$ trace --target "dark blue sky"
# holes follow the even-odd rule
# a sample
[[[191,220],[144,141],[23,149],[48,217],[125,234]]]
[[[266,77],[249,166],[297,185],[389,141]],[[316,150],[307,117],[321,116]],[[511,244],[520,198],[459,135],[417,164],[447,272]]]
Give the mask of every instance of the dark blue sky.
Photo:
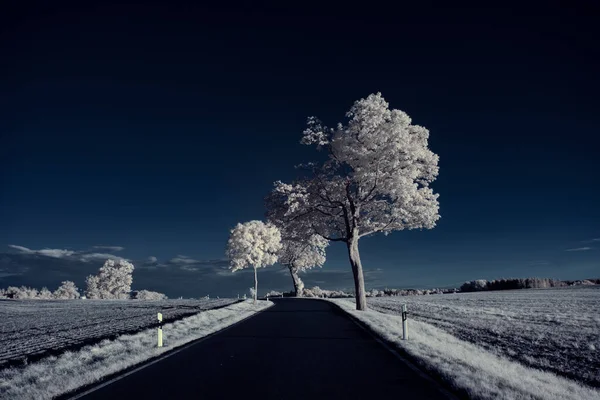
[[[160,289],[171,295],[231,294],[251,286],[250,276],[224,277],[222,260],[229,229],[237,222],[264,217],[263,199],[276,179],[290,180],[296,175],[292,165],[315,158],[315,152],[298,144],[307,116],[316,115],[330,125],[340,121],[352,102],[380,90],[393,107],[406,111],[416,123],[431,129],[431,149],[440,155],[440,175],[433,188],[440,193],[441,219],[435,230],[404,232],[364,239],[360,244],[369,287],[454,286],[467,279],[536,276],[574,279],[600,275],[600,239],[600,168],[599,145],[600,41],[599,8],[591,3],[546,3],[540,7],[441,8],[427,2],[418,8],[374,9],[275,6],[201,7],[170,2],[123,6],[80,2],[74,5],[52,3],[7,10],[0,25],[0,163],[0,286],[25,283],[53,286],[69,276],[82,286],[84,276],[98,268],[101,256],[81,261],[101,244],[125,248],[114,253],[135,261],[134,288]],[[344,246],[333,242],[324,271],[307,275],[307,283],[330,288],[352,286]],[[264,289],[291,289],[291,280],[277,268],[263,274]],[[27,252],[9,246],[74,250],[72,255]],[[156,256],[157,264],[143,261]]]

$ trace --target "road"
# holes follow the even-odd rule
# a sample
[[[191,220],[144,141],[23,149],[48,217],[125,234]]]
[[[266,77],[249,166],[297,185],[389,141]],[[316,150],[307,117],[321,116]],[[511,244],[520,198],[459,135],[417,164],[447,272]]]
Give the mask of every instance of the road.
[[[279,299],[274,306],[255,316],[175,354],[86,395],[84,399],[255,399],[382,399],[386,398],[419,399],[447,399],[432,382],[424,378],[396,357],[333,305],[324,301],[301,299]]]

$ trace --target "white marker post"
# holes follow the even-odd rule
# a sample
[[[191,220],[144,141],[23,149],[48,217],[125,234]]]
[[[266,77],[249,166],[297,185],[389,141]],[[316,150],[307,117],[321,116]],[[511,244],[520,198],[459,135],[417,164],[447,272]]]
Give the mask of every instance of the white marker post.
[[[408,340],[408,335],[407,316],[407,306],[408,305],[404,304],[402,306],[402,320],[403,336],[403,340]]]
[[[163,341],[162,322],[162,314],[160,313],[157,315],[159,323],[158,330],[158,336],[157,334],[158,340],[158,346],[156,347],[163,347]]]

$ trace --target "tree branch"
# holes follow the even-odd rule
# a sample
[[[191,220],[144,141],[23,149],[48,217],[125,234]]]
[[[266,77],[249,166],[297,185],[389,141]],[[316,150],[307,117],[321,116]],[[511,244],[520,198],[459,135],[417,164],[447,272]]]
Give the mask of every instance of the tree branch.
[[[379,232],[383,231],[384,230],[397,220],[397,219],[398,218],[394,217],[384,226],[380,228],[371,230],[371,231],[363,233],[359,235],[359,238],[365,236]]]

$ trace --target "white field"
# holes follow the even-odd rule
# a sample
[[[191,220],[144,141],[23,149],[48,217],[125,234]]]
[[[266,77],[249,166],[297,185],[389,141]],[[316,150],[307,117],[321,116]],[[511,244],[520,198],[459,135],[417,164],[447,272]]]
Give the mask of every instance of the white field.
[[[68,350],[57,356],[50,356],[24,366],[6,368],[0,371],[0,398],[18,400],[44,400],[53,398],[94,383],[106,377],[145,361],[160,356],[164,353],[225,328],[274,304],[267,301],[260,301],[253,305],[251,299],[216,309],[210,309],[171,323],[164,324],[164,347],[157,348],[157,329],[151,328],[132,334],[124,334],[114,339],[105,339],[92,345],[87,345],[75,351]]]
[[[425,296],[385,297],[369,299],[370,308],[383,312],[399,314],[402,302],[408,304],[410,317],[442,329],[458,338],[478,345],[487,350],[517,361],[525,365],[552,372],[573,379],[579,380],[596,387],[600,387],[600,286],[484,292]]]
[[[347,299],[334,301],[386,339],[396,344],[414,357],[421,366],[437,374],[473,398],[494,399],[600,399],[600,297],[600,286],[567,288],[519,290],[422,296],[368,298],[369,312],[357,312],[353,310],[353,302]],[[402,325],[400,316],[402,304],[407,304],[409,313],[409,341],[401,341]]]
[[[0,368],[12,364],[22,364],[52,354],[58,354],[67,349],[72,350],[82,346],[127,333],[134,333],[157,324],[157,313],[161,312],[166,323],[207,310],[228,305],[238,300],[232,299],[215,299],[213,300],[168,300],[154,301],[120,300],[0,300]]]

